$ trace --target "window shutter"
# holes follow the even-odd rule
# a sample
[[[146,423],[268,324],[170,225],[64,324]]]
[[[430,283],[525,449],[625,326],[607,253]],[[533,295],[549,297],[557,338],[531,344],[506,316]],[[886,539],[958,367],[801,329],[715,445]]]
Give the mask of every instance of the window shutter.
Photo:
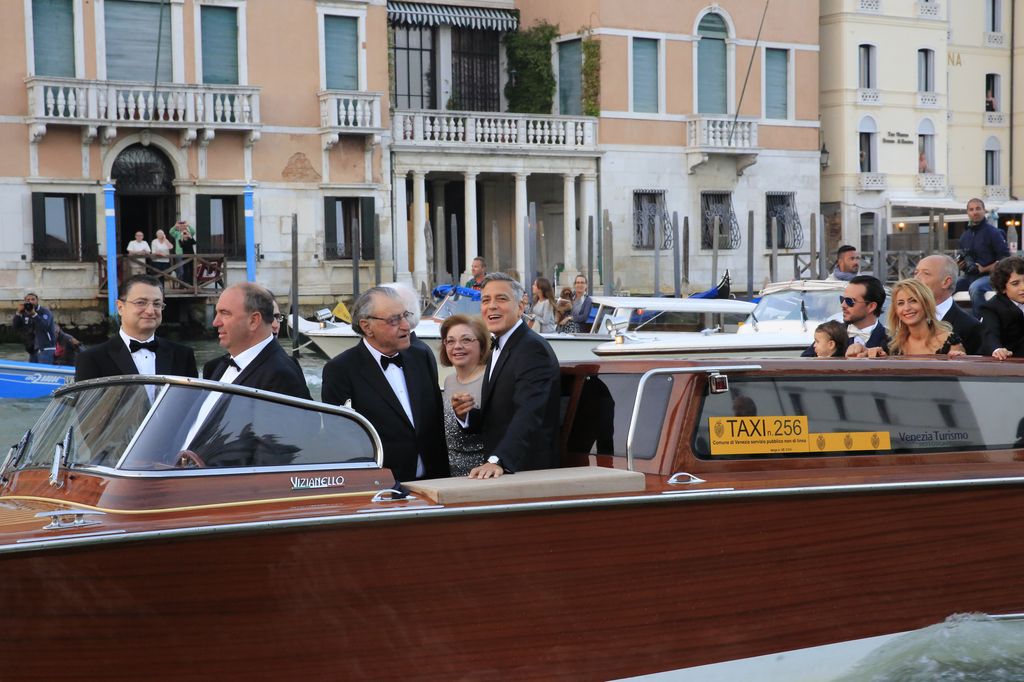
[[[337,199],[334,197],[324,197],[324,221],[325,259],[332,260],[339,258],[337,239]]]
[[[767,49],[765,66],[766,90],[765,96],[766,110],[766,117],[772,119],[788,119],[788,51],[780,49]]]
[[[725,41],[720,39],[703,37],[698,44],[698,113],[723,114],[727,113],[727,58]]]
[[[356,18],[326,15],[324,19],[324,28],[326,83],[327,89],[358,90],[358,24]]]
[[[375,258],[375,241],[374,237],[375,217],[375,201],[373,197],[360,197],[361,237],[362,244],[361,253],[361,258],[365,260],[371,260]]]
[[[140,2],[129,0],[106,0],[104,11],[105,18],[107,79],[152,82],[155,78],[161,82],[172,82],[171,20],[169,8],[165,3]]]
[[[582,111],[582,99],[581,95],[582,77],[582,52],[580,39],[558,43],[559,64],[558,73],[559,106],[561,115],[580,115]]]
[[[75,77],[73,13],[71,0],[32,0],[33,43],[35,67],[35,74],[41,76]]]
[[[195,229],[196,233],[194,237],[197,241],[198,253],[212,253],[210,239],[211,195],[196,195],[196,210]]]
[[[81,242],[81,258],[83,262],[92,261],[98,257],[97,228],[97,198],[95,194],[82,194],[79,199],[80,207]],[[120,252],[120,244],[114,248],[115,253]]]
[[[658,109],[658,40],[634,38],[632,42],[633,110],[639,112],[656,113]]]
[[[46,197],[44,193],[32,193],[31,197],[32,213],[33,235],[33,260],[40,260],[44,258],[44,252],[46,240],[45,201]]]
[[[201,7],[202,59],[202,82],[209,84],[239,84],[237,9],[228,7],[205,6]]]

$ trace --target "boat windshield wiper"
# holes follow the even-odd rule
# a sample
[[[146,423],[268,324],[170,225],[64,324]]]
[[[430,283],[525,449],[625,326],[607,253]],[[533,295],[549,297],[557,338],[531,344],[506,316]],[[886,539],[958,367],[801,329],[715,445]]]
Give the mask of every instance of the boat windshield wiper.
[[[9,469],[17,465],[24,453],[28,448],[31,442],[32,436],[32,432],[30,428],[24,434],[18,443],[11,446],[0,468],[0,482],[7,482],[7,473]]]
[[[750,314],[753,328],[755,332],[759,331],[758,322],[757,318],[753,310]]]
[[[667,311],[659,311],[649,319],[636,326],[632,331],[638,331],[648,324],[652,322]]]
[[[805,333],[807,330],[808,315],[806,308],[805,301],[803,297],[801,297],[800,304],[800,308],[802,324],[802,329]]]

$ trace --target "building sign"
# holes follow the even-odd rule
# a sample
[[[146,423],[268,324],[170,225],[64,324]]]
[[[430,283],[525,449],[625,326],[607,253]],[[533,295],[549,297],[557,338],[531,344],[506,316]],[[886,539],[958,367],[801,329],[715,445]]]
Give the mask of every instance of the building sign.
[[[887,131],[882,141],[883,144],[899,144],[912,145],[913,141],[909,134],[900,132]]]
[[[947,66],[962,66],[962,60],[960,52],[954,52],[950,51],[947,55]]]

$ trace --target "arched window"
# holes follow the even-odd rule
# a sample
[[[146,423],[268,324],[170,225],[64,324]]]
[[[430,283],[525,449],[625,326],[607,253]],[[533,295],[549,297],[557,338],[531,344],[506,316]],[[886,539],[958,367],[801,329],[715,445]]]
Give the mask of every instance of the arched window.
[[[876,155],[877,124],[871,116],[866,116],[861,119],[858,127],[859,139],[859,173],[875,172],[877,162]]]
[[[1000,159],[1001,147],[998,139],[991,135],[987,140],[985,146],[985,185],[990,186],[996,186],[1001,184],[1000,179]]]
[[[726,45],[728,34],[726,23],[722,16],[716,13],[708,13],[700,22],[697,33],[700,37],[698,44],[698,113],[715,114],[728,113],[728,59]]]
[[[935,129],[931,120],[926,118],[921,120],[918,126],[918,174],[930,174],[935,172],[935,154],[934,147]]]

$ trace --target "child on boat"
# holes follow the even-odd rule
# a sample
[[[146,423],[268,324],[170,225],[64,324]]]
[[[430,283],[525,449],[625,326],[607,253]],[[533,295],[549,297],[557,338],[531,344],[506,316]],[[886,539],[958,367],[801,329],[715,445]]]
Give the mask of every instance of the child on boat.
[[[814,350],[817,357],[844,357],[848,342],[848,335],[846,327],[838,321],[829,321],[819,325],[816,329],[814,335]]]

